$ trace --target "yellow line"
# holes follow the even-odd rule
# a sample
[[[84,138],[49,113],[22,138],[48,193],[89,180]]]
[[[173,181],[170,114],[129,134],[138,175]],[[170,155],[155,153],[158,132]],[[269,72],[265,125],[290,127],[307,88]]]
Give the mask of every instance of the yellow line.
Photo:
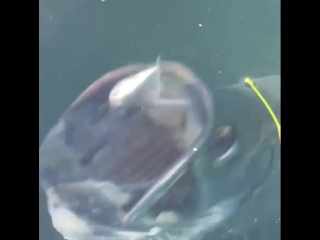
[[[250,86],[261,100],[269,112],[273,119],[276,125],[278,133],[280,143],[281,141],[281,127],[280,123],[272,109],[266,100],[259,91],[256,87],[253,82],[250,78],[246,78],[244,81],[248,84],[250,85]]]

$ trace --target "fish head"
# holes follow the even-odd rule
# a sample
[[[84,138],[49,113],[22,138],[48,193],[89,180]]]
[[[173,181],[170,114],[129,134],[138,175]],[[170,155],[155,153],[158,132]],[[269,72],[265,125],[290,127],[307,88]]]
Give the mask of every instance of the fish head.
[[[281,91],[281,76],[279,75],[268,75],[270,76],[259,77],[255,77],[249,78],[253,81],[252,82],[254,85],[263,96],[268,103],[273,109],[277,113],[275,114],[280,115],[280,111]],[[246,76],[245,78],[241,78],[240,82],[234,86],[239,89],[243,89],[243,91],[250,92],[252,93],[250,94],[255,94],[253,90],[250,86],[249,84],[245,83]]]
[[[254,78],[253,81],[256,87],[260,90],[267,92],[274,100],[275,101],[280,102],[281,96],[281,76],[279,75],[269,75],[271,76],[267,76],[258,78]]]

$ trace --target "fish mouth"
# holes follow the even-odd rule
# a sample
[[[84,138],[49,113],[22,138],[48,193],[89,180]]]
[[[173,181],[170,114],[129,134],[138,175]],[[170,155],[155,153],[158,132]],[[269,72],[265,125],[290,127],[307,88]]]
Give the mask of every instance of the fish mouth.
[[[160,94],[164,101],[143,105],[132,104],[117,108],[111,108],[109,102],[109,95],[114,86],[120,81],[136,74],[151,66],[147,64],[130,65],[113,71],[103,76],[86,89],[70,106],[63,114],[59,121],[63,124],[63,129],[59,132],[54,128],[44,141],[45,151],[40,147],[40,181],[43,188],[47,193],[48,200],[52,199],[52,191],[60,200],[60,208],[67,209],[86,222],[91,226],[110,226],[115,229],[120,225],[130,228],[138,224],[145,231],[159,224],[169,225],[177,223],[182,219],[178,213],[186,202],[194,203],[195,199],[192,193],[196,186],[197,179],[189,168],[197,151],[206,139],[213,123],[213,111],[211,95],[202,84],[198,82],[198,77],[183,65],[173,62],[161,62],[160,68],[165,85],[178,79],[178,84],[165,87]],[[57,208],[51,207],[53,217]],[[100,214],[92,213],[93,209],[98,209]],[[180,92],[176,90],[182,88]]]

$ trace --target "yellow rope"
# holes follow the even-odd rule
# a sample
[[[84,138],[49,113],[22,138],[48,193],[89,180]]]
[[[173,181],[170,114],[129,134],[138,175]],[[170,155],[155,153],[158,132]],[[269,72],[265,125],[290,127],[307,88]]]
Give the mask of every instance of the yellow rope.
[[[274,121],[277,128],[279,139],[280,143],[281,141],[281,126],[279,121],[274,112],[266,100],[256,87],[253,82],[250,78],[246,78],[244,81],[250,86],[261,100],[267,109]]]

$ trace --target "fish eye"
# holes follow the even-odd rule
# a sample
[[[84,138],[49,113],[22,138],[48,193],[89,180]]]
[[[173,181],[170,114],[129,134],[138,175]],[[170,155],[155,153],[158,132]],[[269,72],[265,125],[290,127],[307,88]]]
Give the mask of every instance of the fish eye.
[[[222,126],[217,129],[215,133],[215,143],[220,146],[229,145],[231,144],[231,142],[229,142],[234,140],[233,128],[230,126]]]
[[[213,141],[210,145],[211,145],[211,150],[214,157],[212,163],[213,167],[218,167],[225,164],[231,160],[238,154],[239,150],[235,129],[233,127],[229,126],[222,126],[217,129],[214,134]]]

